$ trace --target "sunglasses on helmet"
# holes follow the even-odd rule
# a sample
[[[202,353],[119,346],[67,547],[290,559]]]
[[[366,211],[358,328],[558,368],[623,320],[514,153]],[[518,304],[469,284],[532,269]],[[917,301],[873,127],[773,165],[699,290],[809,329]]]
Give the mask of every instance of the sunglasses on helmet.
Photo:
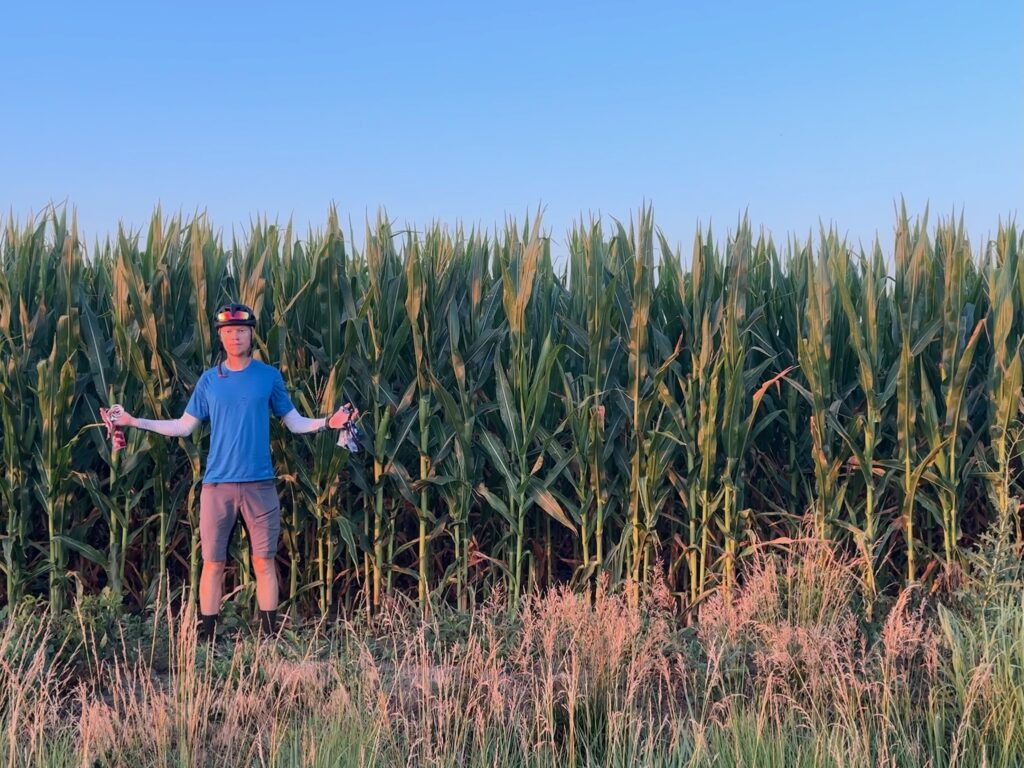
[[[219,312],[215,315],[215,319],[217,322],[240,321],[247,321],[252,319],[252,314],[250,311],[242,309],[235,309],[231,310],[224,310]]]

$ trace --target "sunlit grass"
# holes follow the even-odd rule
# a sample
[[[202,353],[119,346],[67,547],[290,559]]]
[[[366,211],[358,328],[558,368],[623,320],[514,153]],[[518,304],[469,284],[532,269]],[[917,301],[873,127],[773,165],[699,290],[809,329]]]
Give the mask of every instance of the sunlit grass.
[[[509,614],[501,596],[468,615],[444,612],[424,621],[414,601],[389,602],[375,617],[289,629],[270,642],[242,629],[210,646],[197,645],[191,614],[166,611],[98,633],[80,612],[78,635],[41,612],[18,612],[0,627],[0,760],[9,765],[199,766],[472,765],[528,766],[907,765],[1019,765],[1024,753],[1024,607],[1017,573],[984,599],[970,580],[955,593],[936,599],[910,588],[886,603],[876,625],[863,622],[862,564],[811,543],[795,547],[792,555],[759,555],[729,598],[719,590],[706,602],[694,627],[684,624],[662,582],[655,581],[635,607],[626,590],[611,593],[601,584],[592,599],[561,588],[523,599],[517,614]],[[86,639],[74,647],[54,647],[56,634]]]

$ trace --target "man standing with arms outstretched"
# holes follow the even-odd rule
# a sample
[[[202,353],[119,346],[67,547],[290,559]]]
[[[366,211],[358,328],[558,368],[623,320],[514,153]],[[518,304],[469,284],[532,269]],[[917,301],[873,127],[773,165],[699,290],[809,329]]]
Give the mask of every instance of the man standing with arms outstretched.
[[[275,561],[280,531],[280,509],[270,451],[270,414],[278,416],[293,434],[343,428],[359,415],[348,403],[329,418],[305,418],[295,410],[278,369],[252,358],[256,322],[252,310],[244,304],[231,303],[218,309],[213,323],[227,358],[202,374],[180,419],[154,420],[136,418],[123,411],[114,424],[145,429],[170,437],[188,436],[203,420],[211,422],[211,440],[200,500],[200,538],[203,562],[199,591],[201,619],[200,634],[205,640],[213,637],[220,606],[229,539],[240,512],[251,540],[261,630],[269,634],[275,633],[279,591]]]

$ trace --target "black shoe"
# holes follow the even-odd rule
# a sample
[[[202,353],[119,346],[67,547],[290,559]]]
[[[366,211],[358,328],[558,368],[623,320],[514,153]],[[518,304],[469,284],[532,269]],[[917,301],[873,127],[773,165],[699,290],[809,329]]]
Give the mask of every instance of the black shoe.
[[[276,635],[277,631],[277,610],[259,610],[260,630],[262,634],[272,637]]]
[[[210,615],[204,614],[200,614],[200,622],[198,630],[198,637],[201,642],[213,642],[216,638],[216,630],[219,614],[214,614]]]

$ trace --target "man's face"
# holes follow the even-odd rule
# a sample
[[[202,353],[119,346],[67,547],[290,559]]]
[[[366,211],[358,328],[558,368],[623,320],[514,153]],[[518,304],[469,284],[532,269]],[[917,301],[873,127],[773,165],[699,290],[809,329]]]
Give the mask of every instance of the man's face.
[[[219,329],[220,339],[225,349],[230,355],[237,356],[242,356],[246,354],[250,351],[252,343],[252,329],[247,326],[227,326]]]

